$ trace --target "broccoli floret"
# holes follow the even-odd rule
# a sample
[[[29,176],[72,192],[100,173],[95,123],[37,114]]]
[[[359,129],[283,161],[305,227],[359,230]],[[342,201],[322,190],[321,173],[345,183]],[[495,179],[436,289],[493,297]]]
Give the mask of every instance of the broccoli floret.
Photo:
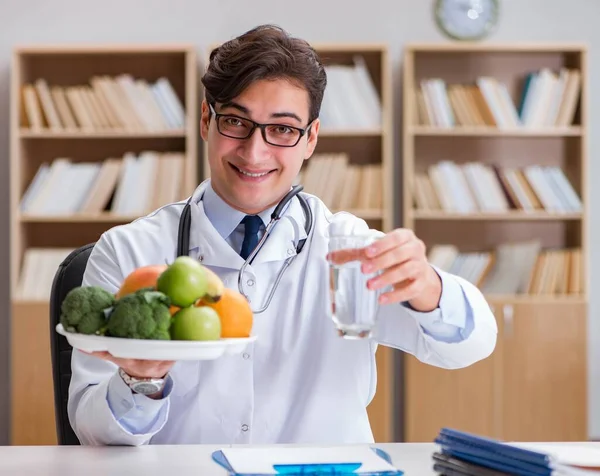
[[[170,300],[167,295],[151,288],[142,288],[117,300],[111,313],[108,322],[106,334],[110,336],[117,337],[140,339],[149,339],[170,340],[169,328],[171,323]]]
[[[106,323],[106,319],[104,310],[112,307],[115,303],[115,299],[114,295],[102,288],[97,286],[81,286],[72,289],[67,294],[61,305],[61,316],[60,321],[66,331],[86,334],[90,334],[101,333],[101,330]]]

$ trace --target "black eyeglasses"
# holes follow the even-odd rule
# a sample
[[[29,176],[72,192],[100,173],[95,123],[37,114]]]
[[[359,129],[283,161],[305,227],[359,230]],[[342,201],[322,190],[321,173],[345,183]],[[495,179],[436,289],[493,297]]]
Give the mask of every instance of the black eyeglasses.
[[[246,139],[250,137],[256,128],[260,129],[264,141],[271,145],[281,147],[295,147],[310,128],[311,123],[304,129],[283,124],[260,124],[249,119],[230,114],[222,114],[216,113],[212,104],[208,106],[215,117],[218,132],[223,136],[236,139]]]

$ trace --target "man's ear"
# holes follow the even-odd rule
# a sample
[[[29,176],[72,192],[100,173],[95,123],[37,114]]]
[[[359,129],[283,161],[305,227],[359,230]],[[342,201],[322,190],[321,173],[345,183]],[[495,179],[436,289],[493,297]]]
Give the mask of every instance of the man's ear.
[[[201,106],[201,113],[200,128],[201,136],[204,141],[208,141],[208,134],[210,119],[209,115],[210,111],[207,101],[204,99]]]
[[[320,126],[320,121],[321,120],[317,119],[311,124],[310,129],[307,133],[308,134],[306,154],[305,160],[311,157],[316,147],[318,139],[318,135]]]

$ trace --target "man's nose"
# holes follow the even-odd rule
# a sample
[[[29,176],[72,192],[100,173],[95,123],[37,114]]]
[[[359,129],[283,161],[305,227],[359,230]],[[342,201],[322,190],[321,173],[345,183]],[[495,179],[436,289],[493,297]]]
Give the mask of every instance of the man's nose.
[[[244,141],[244,158],[249,161],[255,160],[259,160],[263,158],[265,153],[268,153],[269,149],[269,145],[265,141],[263,137],[262,132],[259,128],[256,128],[251,135],[251,136]]]

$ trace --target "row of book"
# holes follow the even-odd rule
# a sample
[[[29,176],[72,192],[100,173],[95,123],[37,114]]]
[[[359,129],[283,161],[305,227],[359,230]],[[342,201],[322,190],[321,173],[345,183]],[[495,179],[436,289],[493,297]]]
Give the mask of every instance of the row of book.
[[[489,76],[482,76],[475,79],[474,83],[464,84],[459,83],[449,84],[441,78],[430,78],[421,80],[415,94],[417,116],[416,120],[419,125],[443,127],[468,126],[494,126],[502,129],[523,127],[532,128],[555,127],[565,127],[573,124],[581,89],[581,77],[579,69],[562,68],[557,72],[547,68],[526,75],[519,100],[514,100],[505,84],[497,79]]]
[[[533,165],[521,167],[502,167],[476,162],[470,162],[459,164],[449,160],[443,160],[428,167],[427,171],[415,173],[413,188],[414,205],[418,210],[429,211],[440,210],[457,213],[498,212],[506,212],[513,210],[528,212],[544,211],[554,213],[576,213],[582,211],[582,201],[560,167],[547,165]]]
[[[68,158],[57,158],[49,163],[42,163],[23,195],[20,204],[20,211],[24,214],[52,216],[56,215],[95,214],[106,211],[117,215],[136,216],[148,213],[166,204],[182,200],[182,187],[184,176],[185,158],[182,152],[167,152],[143,151],[139,155],[129,152],[120,157],[111,157],[101,161],[91,162],[75,162]]]
[[[103,75],[90,78],[89,84],[66,86],[50,84],[43,78],[39,78],[32,83],[22,85],[22,126],[34,131],[49,130],[53,132],[68,131],[77,131],[88,132],[116,130],[134,132],[150,131],[154,132],[184,128],[185,122],[185,113],[183,105],[166,76],[151,82],[126,74],[122,74],[114,77]]]
[[[582,253],[579,247],[557,249],[551,248],[544,248],[539,240],[529,240],[511,243],[502,243],[494,249],[474,251],[460,251],[456,245],[448,244],[436,244],[429,249],[428,256],[429,262],[443,270],[459,276],[479,287],[483,293],[505,295],[525,294],[532,295],[570,295],[583,293]]]
[[[582,274],[582,256],[580,248],[544,249],[538,239],[513,243],[504,243],[491,250],[461,252],[456,245],[440,244],[429,247],[428,256],[430,263],[445,271],[458,275],[479,287],[485,294],[506,295],[576,295],[584,292]],[[59,265],[72,250],[71,248],[54,248],[32,247],[25,250],[16,294],[19,299],[48,299],[53,278]]]
[[[304,186],[304,191],[316,195],[332,210],[379,210],[383,209],[382,174],[382,167],[380,163],[355,164],[350,163],[348,155],[344,153],[320,153],[310,158],[300,172],[296,181]]]
[[[58,268],[62,262],[74,248],[58,247],[54,248],[40,247],[32,247],[25,250],[21,266],[21,270],[15,293],[15,298],[23,300],[40,301],[46,301],[50,299],[51,290],[53,281]]]
[[[325,90],[320,113],[321,126],[325,129],[373,129],[380,128],[382,124],[382,108],[379,94],[366,65],[364,57],[360,55],[354,55],[352,65],[336,64],[326,66],[327,78],[327,86]]]

